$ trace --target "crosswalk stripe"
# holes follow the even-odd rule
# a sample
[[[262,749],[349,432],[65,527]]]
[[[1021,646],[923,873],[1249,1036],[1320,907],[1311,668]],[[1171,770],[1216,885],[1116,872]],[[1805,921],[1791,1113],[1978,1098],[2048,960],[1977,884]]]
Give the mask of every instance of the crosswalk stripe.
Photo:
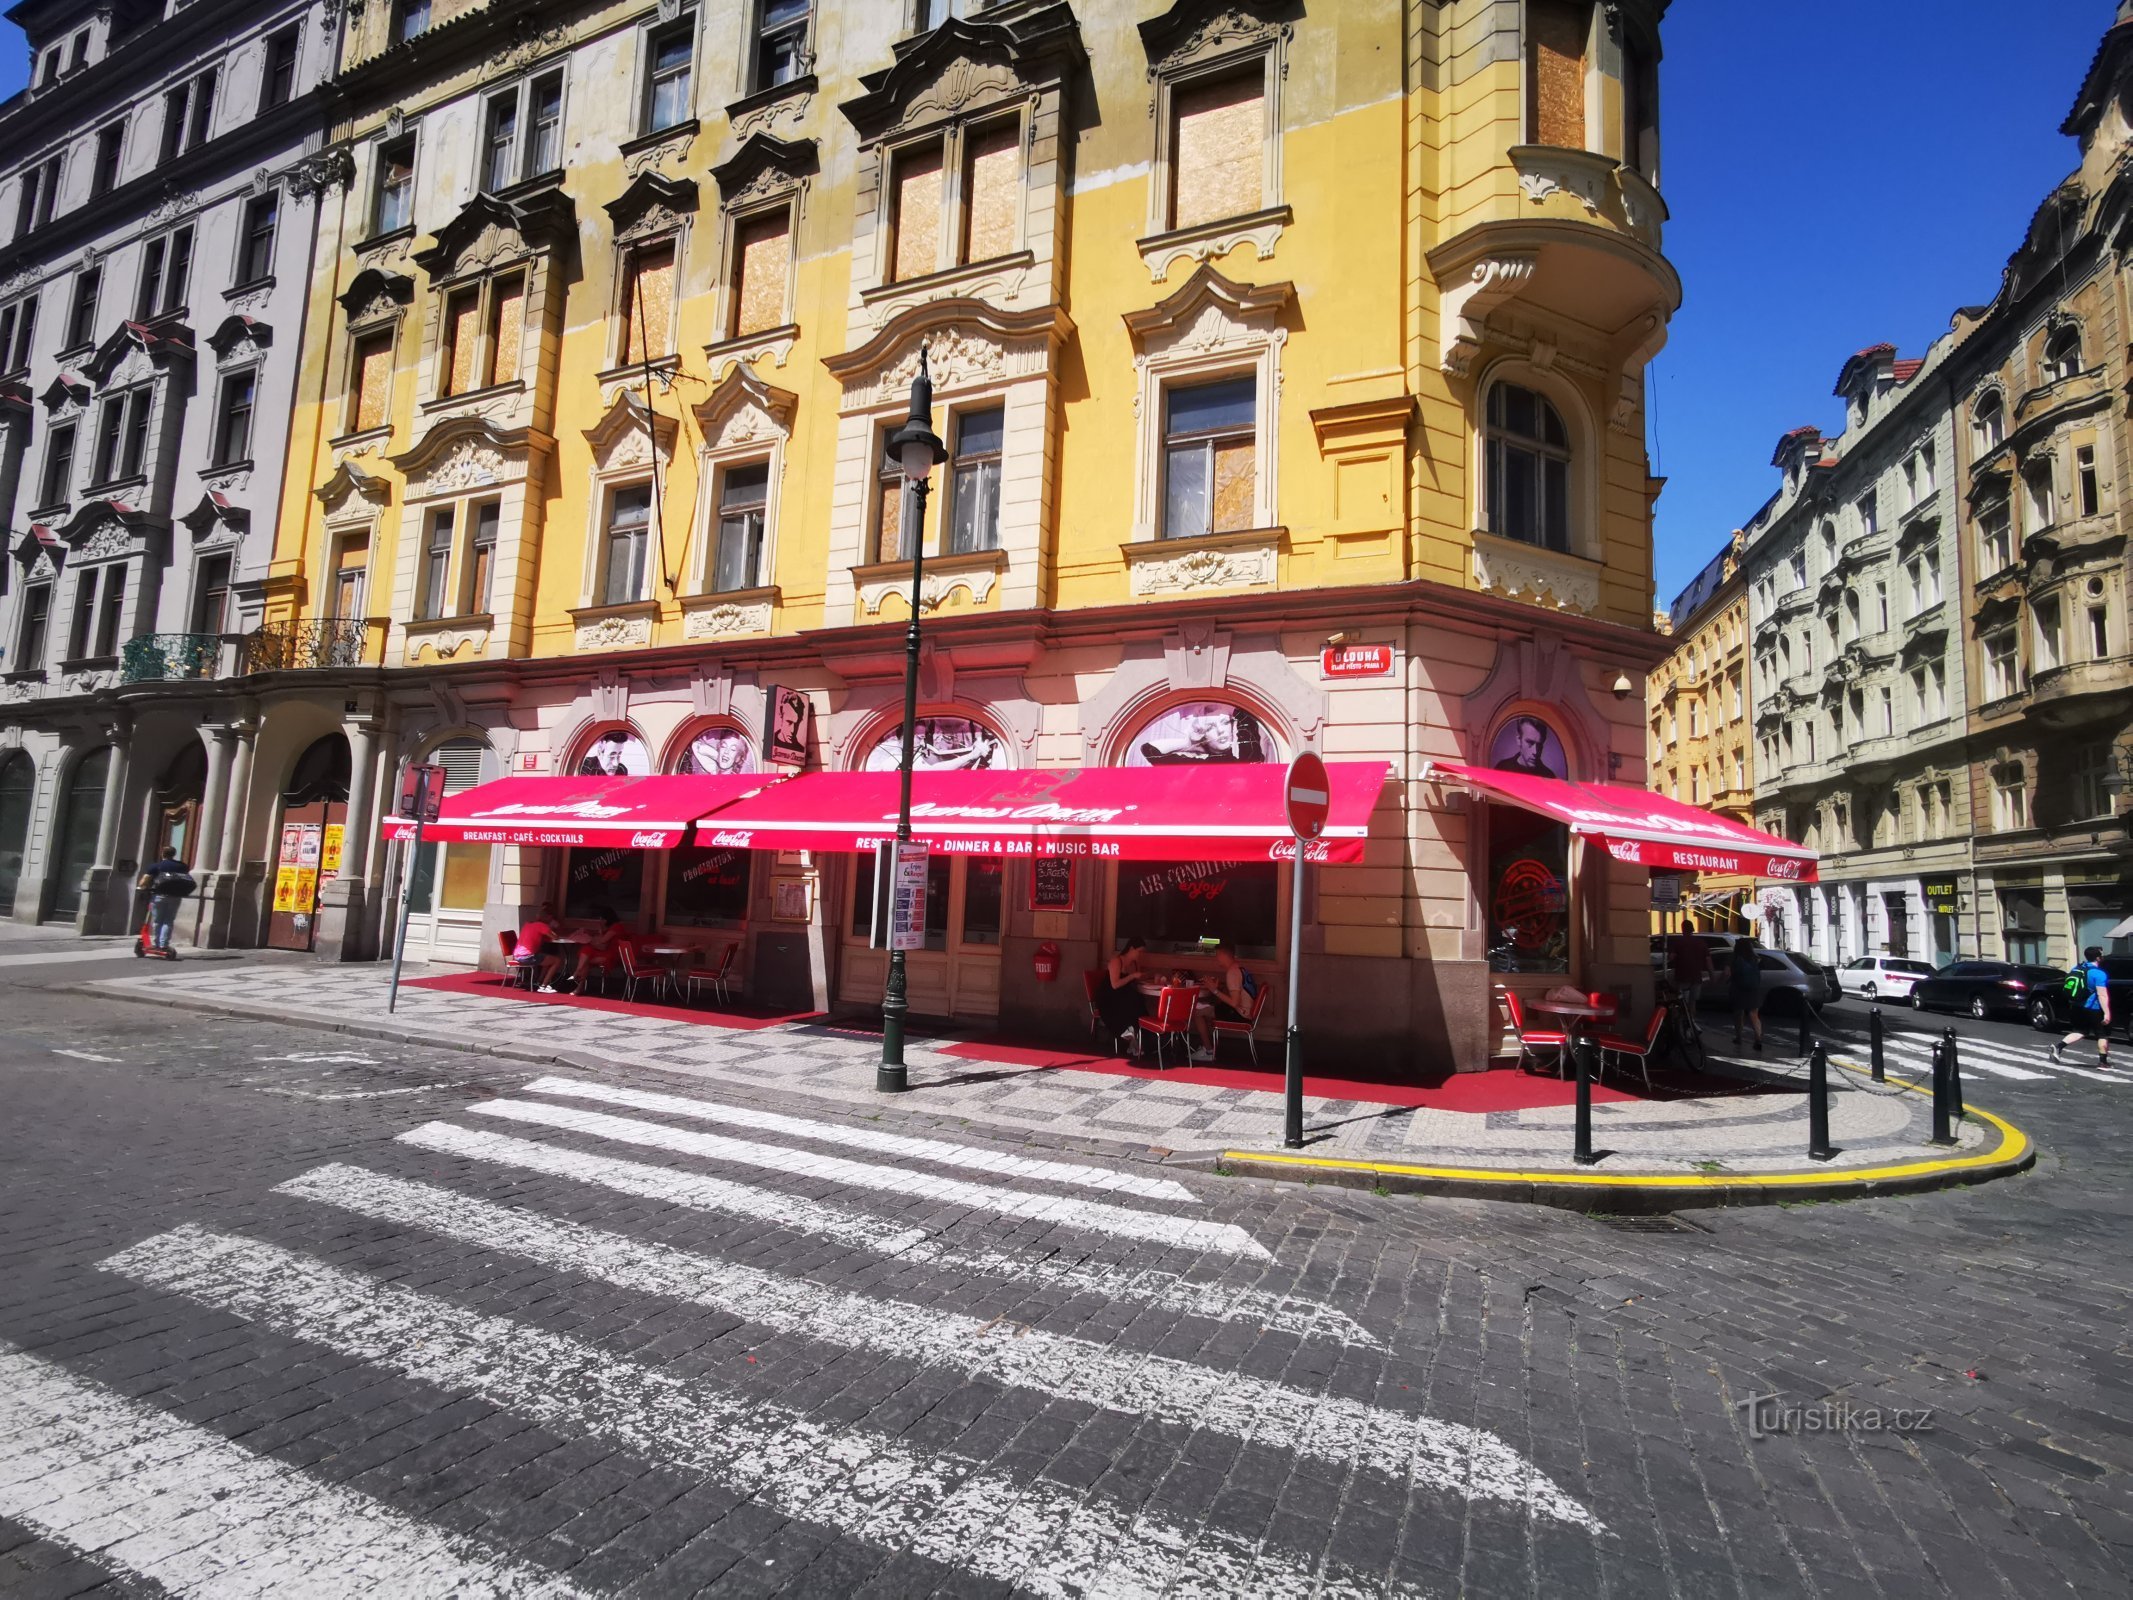
[[[473,1113],[551,1127],[617,1141],[800,1175],[829,1179],[858,1188],[948,1202],[1131,1239],[1202,1249],[1259,1260],[1271,1259],[1268,1251],[1239,1226],[1199,1220],[1185,1220],[1076,1197],[1000,1188],[937,1175],[869,1164],[790,1147],[763,1144],[546,1103],[505,1099],[478,1103],[464,1109]]]
[[[1958,1037],[1958,1064],[1964,1073],[1981,1069],[2007,1077],[2072,1076],[2099,1082],[2122,1084],[2129,1080],[2113,1073],[2095,1071],[2050,1058],[2049,1048],[2013,1046],[1996,1041],[1984,1044]],[[1930,1066],[1934,1043],[1914,1037],[1885,1040],[1885,1055],[1893,1054],[1922,1066]],[[2016,1060],[2024,1064],[2018,1068],[2012,1064]]]
[[[177,1595],[367,1597],[382,1593],[494,1596],[501,1600],[560,1600],[580,1593],[571,1584],[407,1517],[354,1490],[309,1478],[303,1472],[0,1343],[0,1513],[120,1575],[150,1580]]]
[[[644,1111],[658,1112],[786,1135],[1005,1176],[1060,1183],[1132,1195],[1145,1199],[1199,1203],[1197,1195],[1180,1182],[1080,1164],[1014,1155],[987,1149],[791,1117],[766,1111],[641,1090],[551,1077],[527,1083],[521,1092],[578,1098]]]
[[[1245,1441],[1266,1440],[1345,1470],[1360,1466],[1400,1484],[1515,1504],[1560,1521],[1592,1526],[1591,1516],[1493,1433],[1142,1352],[893,1299],[875,1299],[466,1196],[435,1186],[334,1163],[284,1183],[278,1190],[633,1290],[694,1302],[776,1331],[823,1339],[1127,1414],[1139,1414]]]
[[[930,1455],[874,1429],[827,1425],[773,1400],[736,1394],[503,1317],[480,1314],[426,1293],[358,1276],[277,1246],[188,1225],[138,1243],[101,1263],[106,1269],[421,1382],[475,1394],[560,1432],[599,1435],[643,1459],[701,1474],[791,1517],[1044,1596],[1230,1594],[1362,1596],[1389,1592],[1378,1579],[1263,1547],[1263,1528],[1245,1535],[1173,1522],[1158,1510],[1132,1511],[1040,1477],[1022,1482],[946,1451]]]
[[[573,1150],[434,1121],[401,1134],[399,1140],[429,1150],[551,1175],[694,1209],[747,1217],[829,1240],[848,1248],[936,1267],[948,1273],[1015,1281],[1114,1298],[1136,1299],[1180,1313],[1294,1333],[1335,1338],[1342,1343],[1383,1350],[1384,1344],[1345,1314],[1303,1296],[1282,1296],[1217,1282],[1194,1282],[1154,1267],[1132,1268],[1090,1259],[957,1248],[869,1214],[707,1176]]]

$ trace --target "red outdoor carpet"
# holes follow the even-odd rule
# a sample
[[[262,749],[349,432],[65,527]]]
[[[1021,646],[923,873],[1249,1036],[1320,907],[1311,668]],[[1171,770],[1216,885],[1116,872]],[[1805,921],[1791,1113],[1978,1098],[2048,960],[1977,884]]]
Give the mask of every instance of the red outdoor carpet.
[[[540,1004],[584,1009],[741,1030],[756,1030],[809,1019],[820,1014],[811,1012],[775,1012],[760,1008],[728,1009],[634,1001],[597,995],[545,994],[528,991],[497,973],[465,972],[406,980],[404,986],[454,993],[468,993]]]

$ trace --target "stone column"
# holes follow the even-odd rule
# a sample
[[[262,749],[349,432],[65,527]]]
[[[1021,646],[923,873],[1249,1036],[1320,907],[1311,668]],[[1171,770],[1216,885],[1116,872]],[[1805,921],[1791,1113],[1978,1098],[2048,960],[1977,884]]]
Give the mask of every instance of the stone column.
[[[243,832],[249,805],[257,722],[242,719],[231,724],[219,735],[229,741],[227,783],[220,817],[219,838],[214,843],[216,871],[202,889],[207,901],[199,942],[212,947],[224,947],[232,942],[243,889]]]
[[[376,723],[364,721],[345,726],[350,752],[350,777],[346,804],[341,865],[338,876],[320,891],[315,951],[322,960],[351,961],[370,959],[366,912],[369,902],[367,877],[373,822],[372,805],[375,788],[379,730]]]
[[[193,867],[196,878],[202,880],[219,869],[222,825],[228,798],[233,736],[231,730],[225,727],[209,730],[206,776]]]
[[[111,753],[99,821],[95,860],[88,877],[77,922],[78,932],[88,935],[123,932],[130,905],[130,875],[116,870],[116,852],[128,781],[128,753],[131,728],[119,721],[105,730]]]

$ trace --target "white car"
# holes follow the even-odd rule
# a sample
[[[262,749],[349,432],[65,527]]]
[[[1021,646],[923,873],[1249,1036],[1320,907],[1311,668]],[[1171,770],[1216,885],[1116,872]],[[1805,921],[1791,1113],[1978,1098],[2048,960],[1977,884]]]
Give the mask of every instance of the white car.
[[[1838,984],[1843,994],[1871,1001],[1882,998],[1900,1002],[1910,1002],[1913,985],[1922,979],[1933,977],[1935,969],[1925,962],[1885,956],[1862,956],[1846,961],[1837,970]]]

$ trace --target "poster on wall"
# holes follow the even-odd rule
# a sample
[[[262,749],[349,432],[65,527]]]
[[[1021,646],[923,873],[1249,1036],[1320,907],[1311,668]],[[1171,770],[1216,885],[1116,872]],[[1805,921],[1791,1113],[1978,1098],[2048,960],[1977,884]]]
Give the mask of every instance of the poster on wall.
[[[981,723],[959,716],[920,717],[914,724],[913,763],[915,771],[976,770],[1007,766],[1002,741]],[[894,771],[900,768],[903,732],[900,725],[886,732],[866,755],[863,771]]]
[[[319,866],[322,877],[337,876],[341,869],[345,840],[345,824],[335,823],[325,826],[319,861]]]
[[[765,766],[804,767],[807,761],[812,704],[805,693],[789,687],[771,684],[767,689],[763,758]]]
[[[755,752],[747,736],[737,729],[721,726],[710,726],[697,731],[684,746],[674,769],[678,774],[711,776],[744,775],[757,771]]]
[[[273,908],[276,913],[289,913],[299,909],[297,897],[298,869],[291,864],[278,867],[274,887]]]
[[[811,883],[806,878],[780,878],[773,881],[772,915],[775,921],[802,923],[809,921],[812,915]]]
[[[1168,708],[1144,726],[1127,747],[1124,766],[1200,765],[1218,763],[1265,763],[1283,759],[1277,743],[1250,710],[1219,702],[1193,702]]]
[[[642,740],[627,729],[609,729],[595,736],[577,765],[578,775],[613,777],[650,775],[651,770],[650,758]]]
[[[1489,764],[1494,770],[1564,780],[1569,777],[1567,760],[1560,737],[1540,717],[1522,714],[1512,718],[1499,729],[1489,751]]]

